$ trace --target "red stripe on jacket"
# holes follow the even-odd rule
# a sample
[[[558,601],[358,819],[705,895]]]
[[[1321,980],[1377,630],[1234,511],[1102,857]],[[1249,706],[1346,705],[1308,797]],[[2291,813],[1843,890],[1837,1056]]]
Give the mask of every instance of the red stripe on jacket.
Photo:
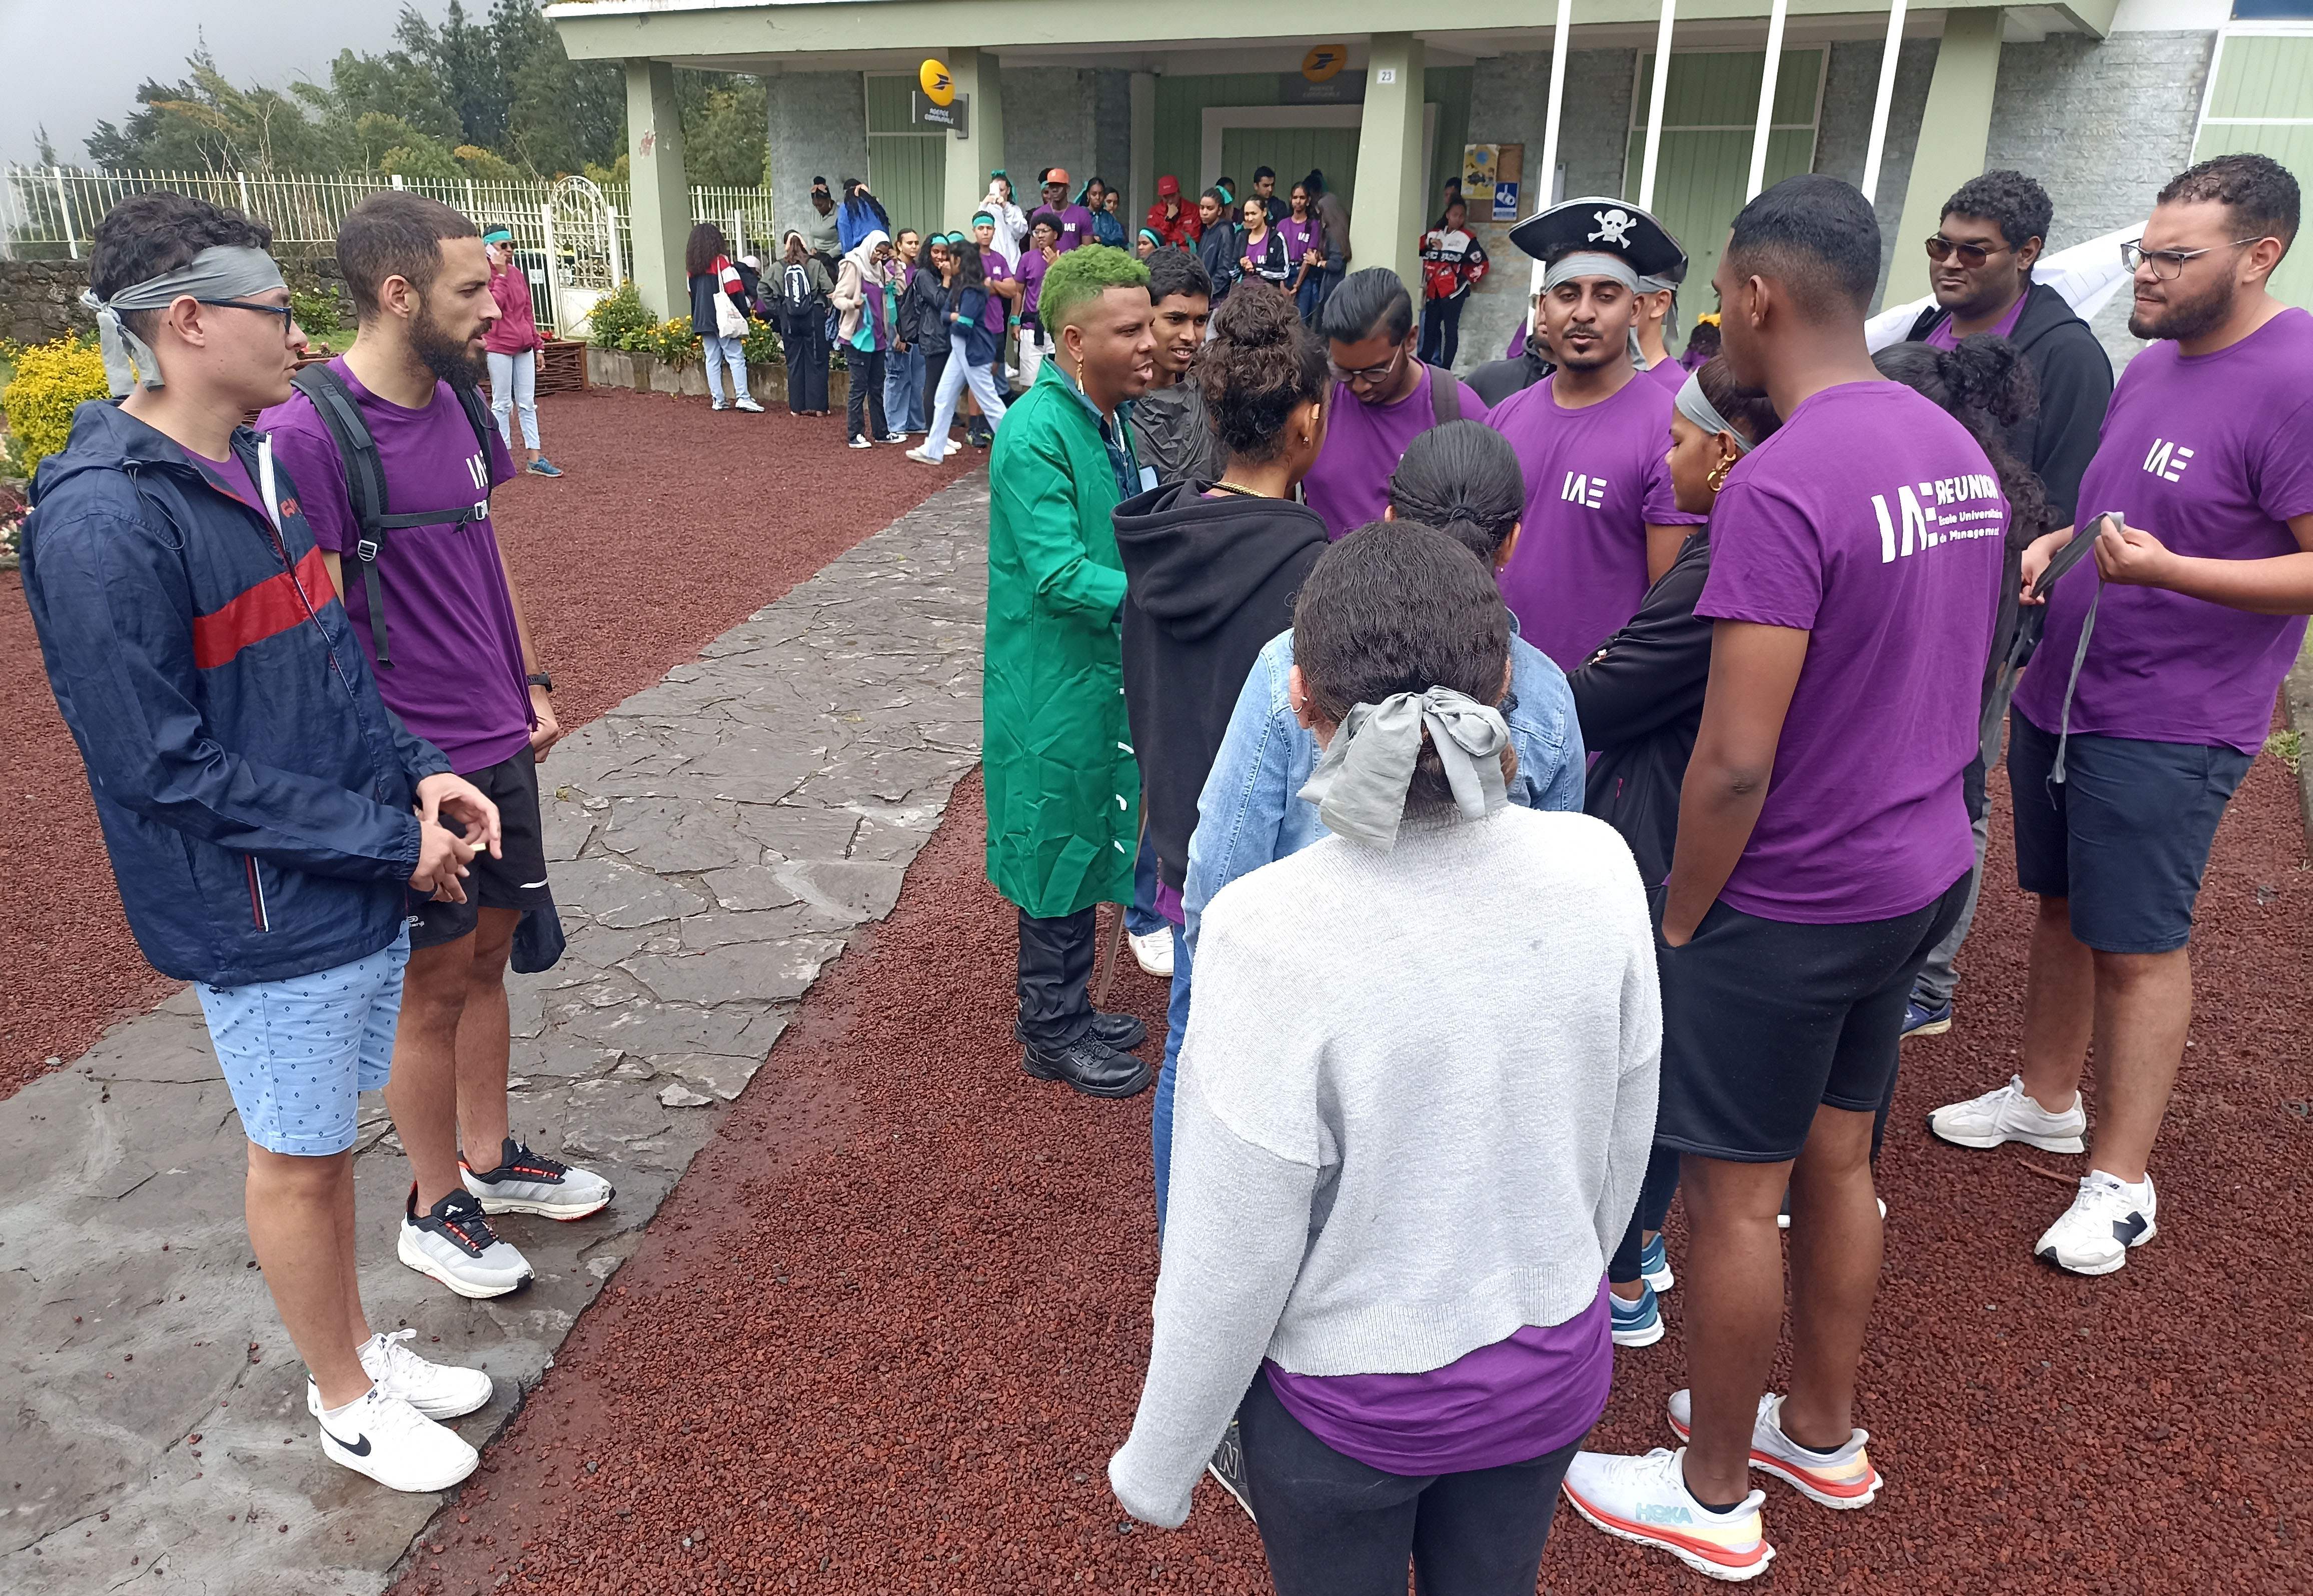
[[[302,623],[335,592],[321,550],[309,549],[294,574],[284,570],[242,592],[214,612],[196,618],[193,624],[194,662],[199,670],[215,669],[231,662],[242,650]],[[324,596],[319,602],[311,598],[317,592]]]

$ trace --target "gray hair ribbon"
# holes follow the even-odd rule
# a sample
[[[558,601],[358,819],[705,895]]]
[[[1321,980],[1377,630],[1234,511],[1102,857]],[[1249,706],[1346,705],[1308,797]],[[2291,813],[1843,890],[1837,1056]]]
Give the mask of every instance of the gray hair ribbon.
[[[1753,446],[1750,441],[1722,417],[1702,391],[1697,373],[1690,373],[1675,398],[1675,409],[1710,435],[1727,434],[1733,436],[1739,455],[1747,454]]]
[[[1581,251],[1569,255],[1546,267],[1542,290],[1547,293],[1566,281],[1587,276],[1605,276],[1620,283],[1632,293],[1640,292],[1640,278],[1627,262],[1617,257],[1594,251]]]
[[[151,347],[127,325],[124,313],[165,309],[179,297],[189,295],[200,299],[236,299],[286,287],[277,265],[266,250],[253,247],[220,245],[205,249],[182,267],[118,291],[110,300],[100,299],[92,289],[84,292],[80,302],[95,312],[110,390],[116,397],[128,393],[140,381],[145,389],[157,390],[164,385],[159,364]]]
[[[1508,800],[1499,757],[1510,736],[1500,712],[1456,691],[1434,686],[1424,692],[1394,694],[1377,705],[1360,703],[1350,708],[1298,796],[1317,804],[1321,818],[1331,831],[1386,852],[1394,848],[1425,728],[1440,759],[1457,811],[1466,818],[1480,819],[1502,808]]]

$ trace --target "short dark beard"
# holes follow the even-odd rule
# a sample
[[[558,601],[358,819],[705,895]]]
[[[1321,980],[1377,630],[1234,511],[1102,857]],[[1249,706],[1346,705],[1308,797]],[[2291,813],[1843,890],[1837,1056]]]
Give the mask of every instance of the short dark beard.
[[[410,326],[410,348],[433,374],[456,390],[479,386],[487,374],[487,357],[469,355],[467,342],[452,338],[434,316],[429,306],[422,301]]]
[[[1557,364],[1570,372],[1587,373],[1599,370],[1613,363],[1622,352],[1621,348],[1608,346],[1602,340],[1598,352],[1587,356],[1580,356],[1570,352],[1555,355]]]
[[[2198,338],[2220,327],[2232,313],[2238,286],[2229,276],[2200,298],[2179,304],[2169,301],[2157,318],[2148,320],[2142,312],[2133,310],[2126,327],[2131,335],[2141,339],[2185,341]]]

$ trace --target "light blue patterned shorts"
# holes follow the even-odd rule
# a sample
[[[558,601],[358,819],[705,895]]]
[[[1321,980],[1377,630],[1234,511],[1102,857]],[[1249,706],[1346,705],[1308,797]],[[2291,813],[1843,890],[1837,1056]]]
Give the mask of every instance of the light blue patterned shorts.
[[[250,1142],[274,1153],[326,1157],[347,1150],[356,1138],[357,1093],[383,1089],[388,1079],[409,944],[406,925],[391,944],[363,959],[312,974],[228,988],[196,984],[216,1054]]]

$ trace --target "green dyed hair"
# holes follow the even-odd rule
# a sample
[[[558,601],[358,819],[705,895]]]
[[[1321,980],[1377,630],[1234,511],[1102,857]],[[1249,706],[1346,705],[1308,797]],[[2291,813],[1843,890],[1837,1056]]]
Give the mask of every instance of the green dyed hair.
[[[1061,254],[1051,265],[1043,281],[1039,299],[1039,317],[1049,329],[1070,325],[1078,312],[1113,288],[1146,288],[1150,277],[1146,265],[1126,250],[1111,246],[1084,245]]]

